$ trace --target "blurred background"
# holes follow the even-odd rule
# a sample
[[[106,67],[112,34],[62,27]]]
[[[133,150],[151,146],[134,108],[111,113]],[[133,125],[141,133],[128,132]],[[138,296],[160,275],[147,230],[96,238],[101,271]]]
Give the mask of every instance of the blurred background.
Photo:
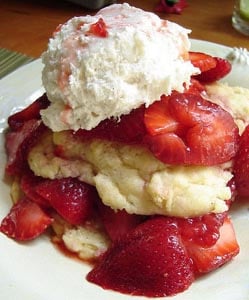
[[[97,10],[88,9],[75,3],[69,1],[47,0],[0,0],[0,47],[15,51],[21,52],[32,57],[39,57],[46,47],[49,38],[58,24],[63,23],[71,17],[89,14],[94,14]],[[204,40],[222,44],[233,47],[245,47],[249,48],[249,38],[239,33],[232,27],[231,20],[232,12],[234,4],[234,0],[211,0],[207,1],[193,0],[187,0],[188,7],[184,8],[181,14],[157,13],[161,17],[173,21],[192,30],[191,38]],[[159,0],[136,0],[132,1],[116,1],[120,3],[126,2],[137,7],[154,12]]]

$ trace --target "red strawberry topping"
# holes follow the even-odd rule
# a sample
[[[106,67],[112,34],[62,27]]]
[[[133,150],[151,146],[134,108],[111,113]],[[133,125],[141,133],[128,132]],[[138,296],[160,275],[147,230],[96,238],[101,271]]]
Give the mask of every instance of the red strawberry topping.
[[[90,138],[100,138],[107,139],[112,141],[116,141],[128,143],[141,143],[142,139],[146,132],[146,131],[143,119],[144,119],[144,111],[145,109],[143,105],[141,108],[135,109],[128,114],[121,116],[120,120],[115,119],[113,118],[104,120],[96,127],[89,131],[85,130],[78,130],[75,134],[76,137],[87,139]]]
[[[51,224],[53,220],[35,203],[31,201],[27,198],[23,198],[14,205],[12,207],[9,213],[2,221],[0,227],[0,231],[5,234],[9,237],[19,241],[31,240],[37,237],[45,231],[47,227]]]
[[[39,98],[27,107],[24,109],[12,115],[8,118],[8,122],[9,126],[12,130],[17,130],[21,127],[22,127],[24,123],[32,119],[40,119],[40,110],[43,109],[47,108],[50,102],[49,101],[45,93],[44,95]]]
[[[36,185],[35,190],[39,195],[49,202],[52,207],[67,221],[71,224],[76,225],[82,224],[92,213],[94,203],[96,199],[97,195],[95,188],[85,183],[78,180],[77,178],[66,178],[51,180],[48,179],[41,182]]]
[[[216,81],[219,80],[224,77],[228,74],[230,73],[232,67],[229,61],[225,59],[217,57],[213,57],[216,61],[216,66],[208,70],[202,72],[201,74],[193,76],[196,78],[196,79],[203,83],[211,83]]]
[[[195,67],[199,68],[201,72],[203,72],[211,69],[215,67],[217,62],[216,63],[216,59],[210,55],[200,52],[194,52],[190,51],[189,54],[189,58],[191,62]]]
[[[87,276],[88,280],[106,289],[112,289],[123,293],[135,295],[142,295],[150,297],[157,297],[173,295],[183,291],[188,288],[194,279],[194,274],[205,273],[216,269],[229,261],[239,253],[239,246],[236,240],[233,227],[230,219],[225,213],[216,215],[212,214],[197,218],[185,219],[166,217],[153,217],[137,226],[137,227],[113,242],[113,244],[93,270]]]
[[[206,90],[205,86],[196,79],[192,78],[191,79],[190,85],[187,89],[186,87],[184,93],[191,93],[200,95],[201,93],[206,91]]]
[[[191,258],[198,273],[204,273],[209,272],[216,269],[232,259],[235,256],[239,253],[239,246],[237,241],[235,237],[233,226],[229,217],[226,217],[223,224],[220,228],[219,233],[219,238],[217,242],[213,245],[209,247],[202,246],[195,243],[189,243],[185,241],[186,248]]]
[[[120,239],[116,240],[100,262],[86,277],[89,281],[99,285],[106,289],[112,289],[123,293],[135,295],[143,295],[151,297],[156,297],[172,295],[183,291],[188,288],[194,279],[193,272],[192,260],[188,257],[185,249],[181,242],[178,232],[177,224],[170,219],[159,217],[147,221],[141,224]]]
[[[170,97],[162,96],[160,101],[153,103],[145,112],[145,124],[149,133],[145,138],[145,140],[154,155],[159,159],[165,163],[174,164],[213,165],[225,162],[233,158],[237,150],[237,144],[239,137],[238,128],[230,114],[217,105],[204,99],[198,95],[187,93],[173,93]]]
[[[235,158],[234,167],[234,175],[235,185],[237,189],[237,193],[239,196],[243,196],[245,197],[249,196],[249,125],[248,125],[242,134],[240,139],[239,148],[238,152]]]
[[[90,28],[89,33],[90,33],[98,37],[100,37],[104,38],[108,36],[107,26],[106,25],[103,19],[102,18],[98,18],[100,19],[95,23],[90,26]]]
[[[217,214],[211,213],[198,217],[182,219],[179,218],[177,219],[178,225],[181,229],[180,233],[183,240],[188,243],[193,243],[200,246],[205,247],[211,247],[216,243],[220,236],[220,228],[223,224],[224,220],[228,214],[224,213]]]
[[[8,157],[6,167],[6,173],[9,175],[16,175],[22,173],[27,167],[27,156],[30,149],[37,141],[41,135],[45,132],[46,128],[40,120],[32,119],[25,122],[22,127],[21,127],[16,131],[6,133],[6,149]]]
[[[115,240],[119,238],[130,231],[142,222],[144,218],[144,216],[132,214],[128,214],[125,210],[115,211],[108,206],[104,205],[100,200],[98,204],[98,209],[100,216],[100,217],[109,236],[111,240]]]
[[[45,180],[44,178],[37,176],[36,176],[31,172],[30,171],[26,173],[21,177],[21,181],[20,183],[22,191],[23,191],[28,198],[39,205],[43,207],[49,207],[50,205],[49,201],[43,197],[40,196],[36,191],[36,186]]]

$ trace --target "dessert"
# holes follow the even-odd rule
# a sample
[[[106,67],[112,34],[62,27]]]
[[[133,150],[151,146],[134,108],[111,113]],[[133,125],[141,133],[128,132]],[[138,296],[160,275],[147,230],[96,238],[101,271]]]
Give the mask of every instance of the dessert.
[[[0,230],[10,237],[22,241],[36,238],[50,226],[54,229],[54,242],[63,243],[71,251],[76,253],[84,260],[91,260],[94,264],[93,270],[87,275],[87,280],[100,286],[124,293],[154,297],[174,295],[187,289],[198,276],[216,269],[230,260],[240,252],[229,214],[229,209],[237,194],[247,194],[245,179],[247,168],[242,166],[246,160],[247,120],[240,112],[229,93],[225,94],[229,87],[215,82],[231,70],[228,61],[201,53],[191,52],[186,30],[167,21],[160,20],[157,16],[123,4],[109,6],[93,16],[74,18],[56,30],[43,57],[44,64],[43,79],[46,93],[27,108],[9,117],[9,131],[6,135],[6,146],[8,157],[5,172],[13,178],[12,197],[15,204],[1,224]],[[158,60],[164,45],[169,53]],[[247,89],[241,89],[241,93],[246,97]],[[242,153],[239,160],[237,153]]]

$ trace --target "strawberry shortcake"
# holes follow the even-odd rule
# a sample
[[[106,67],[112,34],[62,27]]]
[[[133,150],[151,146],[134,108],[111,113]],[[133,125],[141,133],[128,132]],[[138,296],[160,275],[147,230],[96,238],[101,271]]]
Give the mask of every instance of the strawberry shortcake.
[[[125,4],[114,4],[102,9],[94,16],[75,17],[57,28],[49,42],[47,51],[42,56],[44,67],[42,75],[45,94],[25,109],[8,117],[9,128],[6,134],[6,149],[7,153],[6,174],[13,178],[11,193],[14,204],[9,213],[2,221],[0,228],[1,232],[18,241],[32,240],[52,228],[52,241],[61,244],[84,260],[91,261],[94,266],[86,278],[91,283],[126,294],[156,297],[175,295],[187,289],[197,277],[221,267],[239,253],[239,249],[229,212],[230,207],[238,195],[249,196],[249,189],[246,178],[248,171],[247,156],[249,136],[248,119],[236,104],[233,95],[239,89],[246,102],[249,98],[248,89],[234,88],[216,82],[230,72],[231,66],[227,60],[202,53],[190,51],[189,31],[174,23],[161,19],[154,14]]]

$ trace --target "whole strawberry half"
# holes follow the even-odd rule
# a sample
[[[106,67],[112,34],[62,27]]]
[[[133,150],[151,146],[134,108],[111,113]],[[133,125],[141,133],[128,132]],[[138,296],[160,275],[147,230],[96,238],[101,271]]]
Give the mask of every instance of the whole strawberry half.
[[[78,180],[79,179],[68,177],[70,178],[65,178],[52,180],[46,179],[38,183],[35,188],[35,191],[39,196],[44,198],[63,218],[71,224],[76,225],[82,224],[92,213],[94,204],[98,196],[95,188],[85,183]]]
[[[179,218],[158,216],[150,218],[117,239],[113,243],[109,250],[105,253],[102,259],[86,277],[89,281],[99,285],[105,289],[112,289],[127,294],[138,295],[142,295],[150,297],[159,297],[173,295],[183,291],[189,287],[194,279],[194,275],[198,276],[203,273],[207,273],[220,267],[229,261],[239,253],[239,247],[235,234],[231,220],[225,212],[221,214],[210,214],[198,217],[185,219]],[[116,221],[114,227],[119,227]]]
[[[194,279],[192,261],[188,256],[185,248],[182,244],[180,237],[178,233],[177,223],[168,218],[160,217],[155,217],[141,224],[120,239],[116,240],[100,262],[87,276],[88,280],[101,286],[106,289],[116,290],[123,293],[135,295],[143,295],[151,297],[156,297],[172,295],[183,291],[188,288]]]

